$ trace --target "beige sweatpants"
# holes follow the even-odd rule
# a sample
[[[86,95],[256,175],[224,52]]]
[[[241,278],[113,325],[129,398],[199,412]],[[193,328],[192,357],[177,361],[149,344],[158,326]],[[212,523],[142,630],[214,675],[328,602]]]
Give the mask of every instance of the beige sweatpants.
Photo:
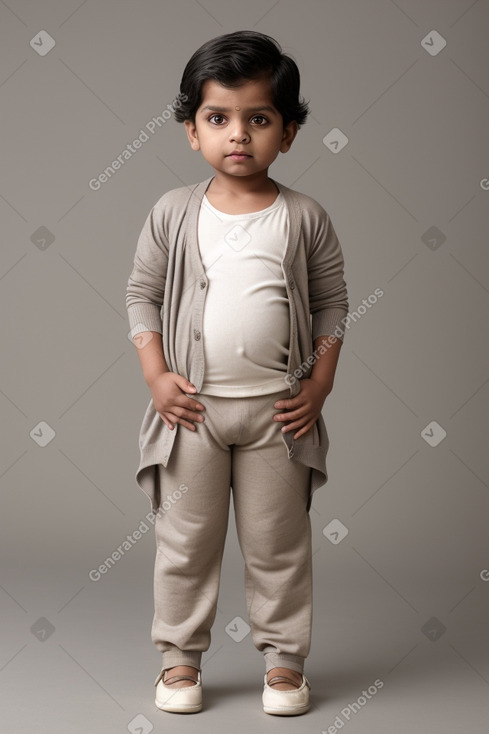
[[[159,466],[161,505],[155,524],[156,552],[154,575],[155,612],[150,638],[163,655],[162,668],[185,664],[200,668],[202,652],[209,650],[211,629],[216,616],[222,556],[226,536],[232,487],[237,534],[245,565],[245,585],[248,619],[254,646],[264,654],[266,671],[279,665],[301,672],[310,648],[312,613],[312,565],[310,516],[306,508],[309,492],[310,468],[288,457],[281,431],[282,423],[273,420],[275,400],[290,396],[288,389],[277,393],[243,398],[216,397],[204,394],[194,395],[205,407],[205,420],[192,431],[180,425],[167,467]]]

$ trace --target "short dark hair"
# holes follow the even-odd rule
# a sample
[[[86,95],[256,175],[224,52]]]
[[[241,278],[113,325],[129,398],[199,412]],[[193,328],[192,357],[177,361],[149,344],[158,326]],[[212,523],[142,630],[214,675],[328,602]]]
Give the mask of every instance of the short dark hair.
[[[284,126],[295,119],[299,127],[304,124],[309,113],[308,104],[299,96],[300,82],[300,74],[296,63],[291,57],[283,53],[279,43],[271,37],[256,31],[244,30],[215,37],[202,45],[192,56],[185,67],[180,86],[180,98],[178,106],[173,112],[176,122],[191,120],[195,123],[196,112],[202,101],[202,87],[204,82],[211,79],[228,88],[238,87],[246,80],[254,80],[265,76],[269,79],[274,105],[282,116]]]

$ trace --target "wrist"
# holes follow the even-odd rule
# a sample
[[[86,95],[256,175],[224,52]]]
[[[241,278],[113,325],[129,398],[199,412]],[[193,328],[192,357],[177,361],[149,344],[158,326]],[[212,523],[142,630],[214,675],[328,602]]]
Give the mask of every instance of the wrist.
[[[332,390],[332,384],[322,381],[312,376],[310,378],[312,382],[313,382],[319,387],[323,401],[325,400]]]
[[[144,379],[149,388],[152,389],[152,388],[154,384],[161,376],[162,375],[169,371],[167,370],[160,370],[156,371],[153,371],[144,375]]]

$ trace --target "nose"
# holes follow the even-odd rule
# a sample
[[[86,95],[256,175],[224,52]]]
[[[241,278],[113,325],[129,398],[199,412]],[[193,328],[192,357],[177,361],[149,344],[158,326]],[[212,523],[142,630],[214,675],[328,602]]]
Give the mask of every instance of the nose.
[[[245,125],[241,120],[237,120],[234,125],[230,136],[230,140],[236,142],[243,143],[249,141],[250,137]]]

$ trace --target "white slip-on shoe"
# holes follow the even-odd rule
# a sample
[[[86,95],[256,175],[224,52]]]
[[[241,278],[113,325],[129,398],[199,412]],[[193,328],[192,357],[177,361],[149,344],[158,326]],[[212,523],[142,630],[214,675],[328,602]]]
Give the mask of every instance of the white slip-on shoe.
[[[197,681],[190,676],[180,675],[168,678],[166,682],[176,682],[179,680],[193,680],[196,685],[184,687],[175,687],[170,685],[166,685],[163,681],[165,673],[167,669],[162,669],[155,681],[156,690],[155,705],[161,710],[176,713],[193,713],[201,711],[202,707],[202,694],[201,671],[197,671]]]
[[[309,708],[309,691],[311,687],[306,677],[302,673],[302,682],[299,688],[287,690],[278,690],[271,687],[267,681],[267,674],[264,675],[264,689],[262,697],[263,705],[263,709],[265,713],[279,715],[299,715],[307,712]],[[295,685],[295,681],[284,676],[275,676],[270,679],[270,684],[277,681],[292,683]]]

